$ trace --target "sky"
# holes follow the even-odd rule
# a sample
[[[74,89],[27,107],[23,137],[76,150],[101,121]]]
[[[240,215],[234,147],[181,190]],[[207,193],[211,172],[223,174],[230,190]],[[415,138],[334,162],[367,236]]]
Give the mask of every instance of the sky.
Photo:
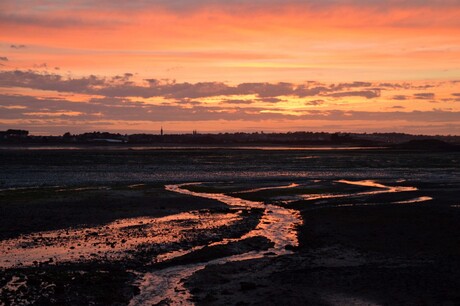
[[[167,133],[256,131],[273,132],[306,131],[347,132],[402,132],[416,134],[460,135],[460,0],[225,0],[101,0],[97,1],[81,0],[1,0],[0,5],[0,129],[26,129],[36,135],[60,135],[66,132],[77,133],[95,131],[107,131],[125,133],[159,133],[161,126]]]

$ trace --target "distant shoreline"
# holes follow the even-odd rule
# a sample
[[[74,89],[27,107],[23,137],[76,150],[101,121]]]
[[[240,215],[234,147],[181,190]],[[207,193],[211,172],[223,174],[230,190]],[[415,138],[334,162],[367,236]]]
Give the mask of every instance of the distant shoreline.
[[[83,150],[120,151],[169,150],[306,150],[321,151],[344,150],[350,151],[357,150],[381,150],[386,151],[390,150],[405,151],[460,151],[460,145],[453,144],[438,140],[432,139],[426,139],[424,140],[414,140],[397,144],[361,144],[357,143],[333,144],[328,143],[320,144],[301,144],[279,143],[250,143],[238,144],[234,143],[222,144],[210,144],[174,143],[154,143],[144,144],[122,143],[25,143],[0,143],[0,150]]]
[[[193,149],[199,150],[222,149],[249,150],[365,150],[388,149],[388,146],[373,146],[351,145],[331,145],[327,144],[323,145],[311,145],[267,144],[247,144],[243,145],[231,144],[218,145],[210,144],[205,144],[201,145],[191,144],[172,143],[164,144],[141,144],[139,145],[133,144],[61,144],[57,143],[53,144],[15,144],[12,143],[8,144],[0,144],[0,150],[89,150],[94,149],[99,150],[150,150]]]

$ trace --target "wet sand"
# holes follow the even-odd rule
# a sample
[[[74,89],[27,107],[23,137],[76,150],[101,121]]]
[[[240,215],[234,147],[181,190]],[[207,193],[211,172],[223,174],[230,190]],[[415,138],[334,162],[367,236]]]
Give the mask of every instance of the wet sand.
[[[110,216],[92,216],[94,220],[108,220],[115,215],[126,217],[107,223],[100,223],[96,225],[81,224],[76,227],[47,230],[55,224],[46,224],[42,229],[32,233],[10,231],[7,239],[0,240],[0,301],[5,305],[28,304],[73,304],[77,305],[93,303],[103,305],[116,303],[127,304],[140,290],[132,284],[139,278],[138,274],[161,262],[165,262],[187,250],[209,245],[216,242],[238,238],[251,230],[260,222],[261,209],[240,207],[233,209],[220,202],[169,192],[163,186],[162,190],[146,188],[143,193],[155,192],[156,199],[152,203],[148,202],[148,195],[140,205],[149,206],[146,210],[132,210],[116,211],[111,215],[109,210],[101,210]],[[93,190],[85,187],[72,196],[79,202],[78,197],[93,198]],[[35,199],[36,214],[41,214],[41,208],[47,210],[49,199]],[[161,200],[166,199],[176,200],[176,204],[165,209]],[[248,245],[256,248],[260,245],[266,245],[266,241],[256,241]],[[134,215],[145,214],[147,210],[151,217],[126,218]],[[236,254],[248,251],[248,247],[234,250],[229,253]],[[107,197],[105,205],[111,206],[111,197]],[[20,205],[22,198],[15,193],[16,200]],[[131,191],[124,190],[124,194],[128,199]],[[134,202],[139,197],[136,193],[130,200]],[[126,186],[129,190],[140,186]],[[62,203],[64,212],[66,203]]]
[[[90,186],[45,187],[2,191],[2,212],[0,226],[0,302],[4,304],[73,305],[142,305],[146,304],[249,305],[453,305],[460,304],[460,295],[456,290],[460,284],[460,209],[458,181],[428,181],[386,176],[380,179],[339,177],[331,178],[297,178],[207,181],[200,183],[112,183]]]
[[[209,200],[183,196],[179,194],[165,191],[164,184],[111,184],[84,186],[65,186],[6,189],[0,190],[0,214],[1,218],[0,227],[0,239],[14,238],[18,235],[44,231],[63,229],[70,227],[90,227],[108,223],[119,219],[143,217],[159,217],[193,210],[226,208],[226,206],[218,202]]]

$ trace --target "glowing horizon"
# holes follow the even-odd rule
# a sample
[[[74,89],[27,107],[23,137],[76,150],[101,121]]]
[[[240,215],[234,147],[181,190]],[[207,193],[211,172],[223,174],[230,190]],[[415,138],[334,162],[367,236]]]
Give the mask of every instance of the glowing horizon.
[[[99,130],[128,133],[157,131],[161,125],[173,132],[280,131],[406,132],[416,134],[460,134],[460,2],[456,0],[408,1],[320,0],[306,1],[295,0],[217,1],[206,0],[146,1],[97,1],[74,0],[65,2],[54,0],[26,1],[6,1],[0,2],[0,129],[25,128],[36,134],[58,134]]]

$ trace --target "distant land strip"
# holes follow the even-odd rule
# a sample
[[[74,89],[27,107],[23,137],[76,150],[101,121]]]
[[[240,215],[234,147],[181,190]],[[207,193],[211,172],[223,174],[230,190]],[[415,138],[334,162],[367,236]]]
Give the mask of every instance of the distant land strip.
[[[52,135],[47,136],[37,135],[32,135],[26,130],[9,129],[5,131],[0,131],[0,145],[63,145],[67,144],[76,145],[146,145],[159,146],[182,145],[204,145],[237,146],[265,145],[308,146],[316,145],[321,146],[360,146],[364,147],[391,146],[398,148],[417,149],[457,149],[460,145],[460,136],[454,135],[438,135],[434,136],[422,135],[414,135],[402,133],[353,133],[301,132],[273,133],[256,132],[248,133],[243,132],[229,133],[199,133],[195,130],[191,133],[177,134],[165,134],[162,129],[158,134],[139,133],[135,134],[123,134],[97,131],[79,134],[66,133],[58,136]]]

